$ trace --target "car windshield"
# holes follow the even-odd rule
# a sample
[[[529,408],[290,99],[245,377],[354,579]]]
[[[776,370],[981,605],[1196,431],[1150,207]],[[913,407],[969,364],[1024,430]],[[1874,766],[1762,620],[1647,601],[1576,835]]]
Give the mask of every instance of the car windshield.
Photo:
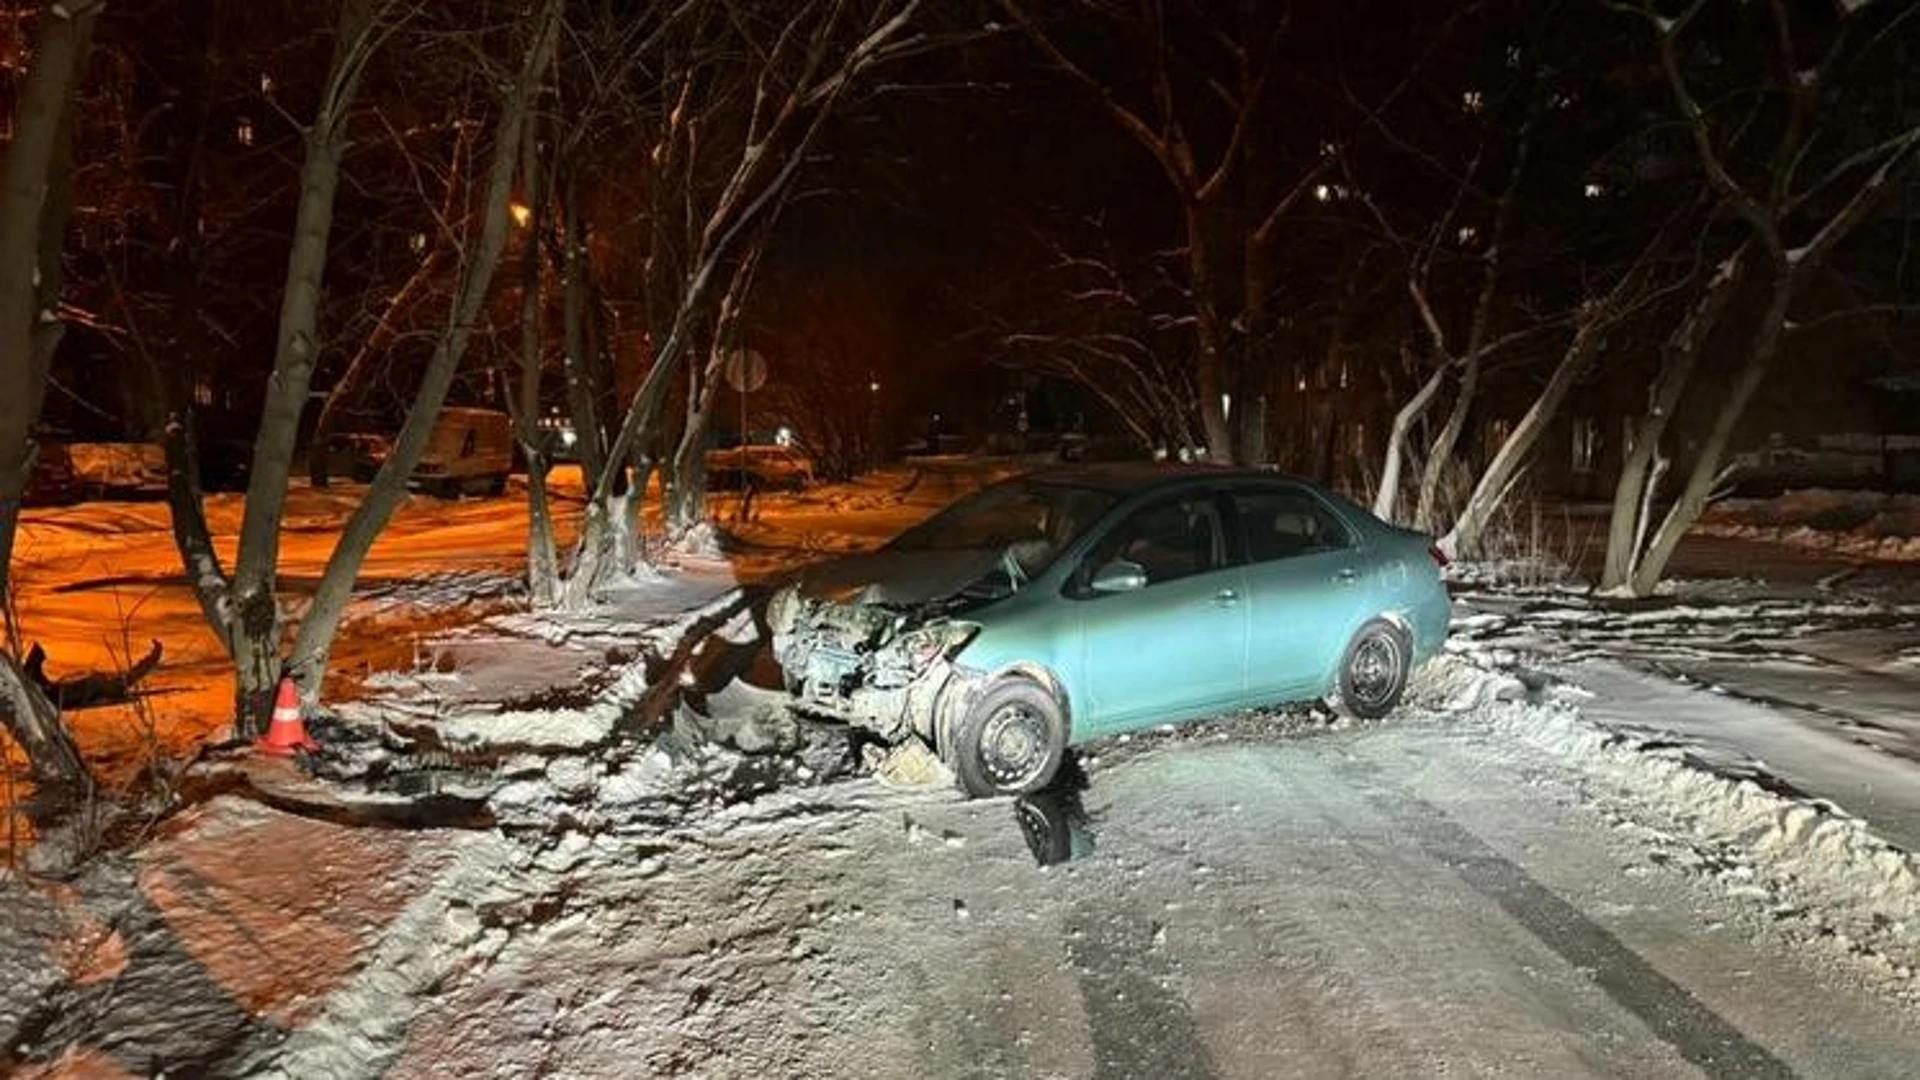
[[[1005,550],[1017,562],[1023,575],[1030,578],[1045,569],[1061,552],[1115,504],[1114,496],[1090,489],[1018,480],[993,485],[958,501],[890,542],[888,549],[902,551]]]

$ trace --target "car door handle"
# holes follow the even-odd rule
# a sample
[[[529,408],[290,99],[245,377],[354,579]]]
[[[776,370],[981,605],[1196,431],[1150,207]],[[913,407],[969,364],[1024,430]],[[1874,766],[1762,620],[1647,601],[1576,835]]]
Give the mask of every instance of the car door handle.
[[[1357,572],[1351,567],[1339,569],[1335,575],[1335,580],[1341,584],[1352,584],[1357,578]]]
[[[1217,606],[1231,606],[1237,603],[1239,598],[1236,592],[1230,588],[1223,588],[1216,593],[1212,602]]]

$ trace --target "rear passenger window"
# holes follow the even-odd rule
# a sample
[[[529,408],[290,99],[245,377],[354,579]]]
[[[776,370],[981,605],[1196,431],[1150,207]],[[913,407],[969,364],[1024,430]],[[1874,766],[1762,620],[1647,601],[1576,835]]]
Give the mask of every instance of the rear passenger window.
[[[1303,492],[1274,489],[1262,491],[1236,493],[1234,499],[1245,540],[1248,562],[1258,563],[1350,548],[1354,540],[1347,527],[1318,500]]]

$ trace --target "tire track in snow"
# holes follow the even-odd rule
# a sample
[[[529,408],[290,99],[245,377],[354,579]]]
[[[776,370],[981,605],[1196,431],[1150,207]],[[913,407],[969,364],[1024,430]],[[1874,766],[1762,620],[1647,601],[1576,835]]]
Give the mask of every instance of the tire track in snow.
[[[1431,857],[1454,871],[1471,889],[1490,900],[1576,970],[1589,973],[1593,983],[1684,1058],[1711,1077],[1745,1080],[1795,1077],[1790,1068],[1566,900],[1537,881],[1435,805],[1408,791],[1382,788],[1375,768],[1350,758],[1341,765],[1374,806]]]
[[[1153,956],[1154,925],[1130,911],[1112,913],[1083,905],[1075,916],[1084,931],[1068,936],[1066,946],[1084,1005],[1097,1076],[1208,1080],[1219,1075],[1189,1005],[1162,981],[1165,965]]]

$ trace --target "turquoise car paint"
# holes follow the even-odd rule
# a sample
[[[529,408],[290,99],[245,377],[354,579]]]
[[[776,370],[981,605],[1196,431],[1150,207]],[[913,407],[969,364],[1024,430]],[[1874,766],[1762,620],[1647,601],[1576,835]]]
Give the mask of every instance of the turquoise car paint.
[[[1076,742],[1158,724],[1177,723],[1240,709],[1326,697],[1332,690],[1347,646],[1366,623],[1382,617],[1406,631],[1417,663],[1439,651],[1447,632],[1451,609],[1428,536],[1381,522],[1356,504],[1297,479],[1272,473],[1189,466],[1125,465],[1049,470],[1004,483],[1090,489],[1110,495],[1112,505],[1068,540],[1054,543],[1048,561],[1015,585],[1012,573],[947,599],[884,604],[873,609],[885,617],[852,617],[845,565],[817,573],[833,596],[776,601],[775,647],[801,711],[935,737],[935,717],[909,716],[879,726],[870,718],[909,705],[898,684],[903,662],[889,652],[897,638],[918,626],[954,619],[978,627],[964,646],[917,677],[963,684],[969,693],[1008,673],[1041,674],[1061,698]],[[1135,554],[1165,574],[1132,591],[1098,592],[1089,586],[1098,562]],[[821,687],[809,658],[814,650],[866,659],[829,670],[835,684]],[[928,591],[893,579],[869,581],[861,596],[920,596]],[[912,559],[873,559],[875,571],[910,576]],[[792,589],[799,598],[811,595],[805,578]],[[942,691],[948,707],[967,695]],[[979,565],[1003,565],[990,550]]]

